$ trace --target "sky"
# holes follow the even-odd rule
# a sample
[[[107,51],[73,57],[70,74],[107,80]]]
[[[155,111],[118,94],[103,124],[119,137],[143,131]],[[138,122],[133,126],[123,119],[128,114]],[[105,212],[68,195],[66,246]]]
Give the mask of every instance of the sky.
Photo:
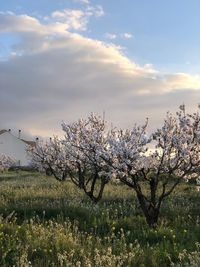
[[[0,2],[0,129],[21,129],[25,135],[34,136],[62,135],[61,125],[62,121],[69,123],[86,116],[93,112],[100,114],[106,113],[106,119],[114,125],[124,128],[131,128],[135,123],[142,124],[148,116],[150,130],[160,127],[167,111],[175,112],[182,103],[186,103],[186,108],[190,111],[195,110],[200,100],[200,4],[199,0],[108,0],[8,0]]]

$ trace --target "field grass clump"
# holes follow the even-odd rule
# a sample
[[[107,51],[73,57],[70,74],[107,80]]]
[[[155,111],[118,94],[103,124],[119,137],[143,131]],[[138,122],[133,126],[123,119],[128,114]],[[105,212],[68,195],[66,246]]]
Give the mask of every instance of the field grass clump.
[[[0,266],[43,266],[76,266],[83,267],[130,266],[141,267],[148,266],[152,267],[169,266],[200,266],[200,214],[199,210],[200,202],[200,194],[196,190],[195,185],[181,184],[176,190],[164,203],[162,209],[158,227],[154,229],[149,228],[141,212],[134,192],[125,186],[111,184],[107,186],[103,199],[99,204],[95,205],[78,189],[70,182],[59,183],[51,177],[47,177],[41,174],[22,171],[20,172],[8,172],[0,175]]]

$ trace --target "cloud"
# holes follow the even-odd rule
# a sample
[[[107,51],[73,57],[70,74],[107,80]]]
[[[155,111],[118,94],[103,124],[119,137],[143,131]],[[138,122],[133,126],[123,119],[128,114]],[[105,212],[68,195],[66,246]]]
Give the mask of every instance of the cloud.
[[[107,39],[113,40],[118,38],[125,39],[129,39],[133,38],[133,35],[130,33],[124,32],[126,33],[115,34],[117,33],[106,33],[105,36]]]
[[[54,19],[58,22],[64,23],[66,24],[68,29],[81,30],[86,30],[86,27],[88,23],[88,16],[82,10],[78,10],[64,9],[66,10],[58,11],[54,11],[51,16]]]
[[[101,17],[105,15],[105,13],[102,6],[98,5],[94,6],[88,6],[86,10],[86,14],[89,16],[93,16],[93,15],[97,17]]]
[[[133,38],[133,35],[130,33],[124,32],[126,33],[122,33],[121,36],[122,38],[129,39]]]
[[[106,33],[105,36],[107,39],[113,40],[117,38],[117,35],[113,33]]]
[[[39,32],[43,30],[43,27],[37,19],[29,16],[27,15],[21,15],[17,16],[14,14],[10,12],[4,12],[6,13],[0,12],[0,32]]]
[[[84,4],[89,5],[90,3],[90,1],[88,0],[72,0],[75,2]]]
[[[46,20],[50,22],[54,22],[59,23],[64,24],[66,29],[71,30],[75,30],[84,31],[88,28],[87,27],[90,17],[100,17],[104,15],[104,11],[102,7],[98,5],[94,6],[89,5],[84,9],[71,9],[57,10],[52,13],[50,17],[46,17]]]
[[[80,34],[70,32],[62,22],[54,22],[42,23],[35,18],[26,15],[20,16],[0,13],[0,32],[11,32],[16,33],[20,41],[12,46],[12,53],[6,61],[0,61],[0,82],[1,86],[0,109],[0,127],[25,129],[34,134],[44,135],[55,134],[60,131],[60,124],[62,120],[69,122],[86,115],[93,111],[101,113],[106,110],[106,117],[115,124],[125,127],[130,127],[135,121],[140,122],[144,120],[146,116],[150,117],[154,126],[159,125],[166,111],[173,108],[183,102],[191,106],[195,103],[200,96],[200,76],[183,73],[161,73],[150,64],[142,66],[133,62],[124,54],[122,49],[118,46],[87,38]]]

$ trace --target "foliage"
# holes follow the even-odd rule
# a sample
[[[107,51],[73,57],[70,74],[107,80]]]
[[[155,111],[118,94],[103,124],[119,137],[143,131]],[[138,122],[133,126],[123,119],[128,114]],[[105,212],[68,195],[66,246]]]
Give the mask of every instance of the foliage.
[[[111,164],[116,171],[116,173],[120,180],[122,182],[135,190],[139,202],[147,221],[150,226],[154,226],[157,222],[161,205],[164,199],[172,193],[176,186],[180,183],[183,178],[186,180],[193,178],[197,178],[200,165],[200,118],[199,113],[190,114],[186,114],[184,105],[182,105],[179,112],[174,116],[168,112],[162,128],[158,129],[148,138],[146,136],[147,123],[141,127],[136,126],[131,130],[118,130],[113,132],[110,139],[110,143],[112,159]],[[144,194],[143,187],[144,182],[149,188],[148,194]],[[153,142],[154,149],[149,150]]]
[[[63,123],[62,127],[65,134],[65,138],[62,142],[65,146],[65,150],[66,154],[71,156],[70,160],[70,164],[73,168],[68,173],[73,183],[83,190],[94,202],[98,202],[102,197],[105,186],[108,182],[112,174],[109,166],[104,159],[104,155],[108,155],[108,146],[106,128],[106,123],[104,119],[99,116],[92,114],[85,120],[81,119],[76,122],[71,124],[67,124]]]
[[[171,262],[171,267],[199,267],[200,265],[200,243],[197,242],[195,245],[196,245],[196,250],[191,252],[187,252],[187,250],[185,249],[180,253],[178,259],[179,257],[179,261],[180,262],[176,263]]]
[[[109,183],[105,189],[102,201],[96,205],[89,202],[82,190],[78,190],[74,184],[67,180],[63,185],[51,177],[47,177],[37,173],[19,172],[8,172],[0,175],[1,184],[0,191],[0,233],[0,266],[32,266],[36,267],[41,266],[45,267],[50,266],[79,266],[83,267],[94,266],[116,267],[117,266],[132,267],[136,266],[167,267],[172,263],[178,266],[189,266],[187,262],[198,262],[198,247],[194,244],[200,241],[200,219],[199,215],[200,195],[196,190],[196,186],[192,184],[188,187],[183,183],[179,184],[177,189],[164,201],[157,229],[150,229],[146,224],[137,201],[137,196],[129,187]],[[184,256],[180,261],[180,257],[184,252]],[[144,190],[149,190],[144,184]]]
[[[2,154],[1,156],[0,154],[0,171],[2,172],[8,170],[10,167],[15,165],[16,163],[16,161],[12,158],[8,156]]]
[[[69,158],[65,151],[61,141],[57,138],[59,137],[54,137],[49,139],[51,140],[47,141],[39,140],[36,142],[36,146],[31,147],[30,145],[27,149],[27,151],[28,155],[31,160],[31,166],[32,166],[40,171],[44,171],[48,174],[53,174],[55,178],[59,181],[65,181],[68,173],[67,171]]]

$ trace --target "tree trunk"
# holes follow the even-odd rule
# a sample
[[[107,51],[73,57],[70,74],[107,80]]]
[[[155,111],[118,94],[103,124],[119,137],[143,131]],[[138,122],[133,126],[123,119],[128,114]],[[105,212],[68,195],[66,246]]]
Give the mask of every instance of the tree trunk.
[[[147,223],[151,228],[155,228],[157,225],[159,214],[159,208],[155,206],[155,203],[150,202],[150,203],[146,201],[144,196],[141,193],[137,192],[137,195],[140,205],[141,208],[145,217]]]
[[[152,228],[156,228],[158,220],[159,214],[159,210],[156,208],[151,208],[150,211],[149,209],[145,215],[146,221],[148,225]]]

